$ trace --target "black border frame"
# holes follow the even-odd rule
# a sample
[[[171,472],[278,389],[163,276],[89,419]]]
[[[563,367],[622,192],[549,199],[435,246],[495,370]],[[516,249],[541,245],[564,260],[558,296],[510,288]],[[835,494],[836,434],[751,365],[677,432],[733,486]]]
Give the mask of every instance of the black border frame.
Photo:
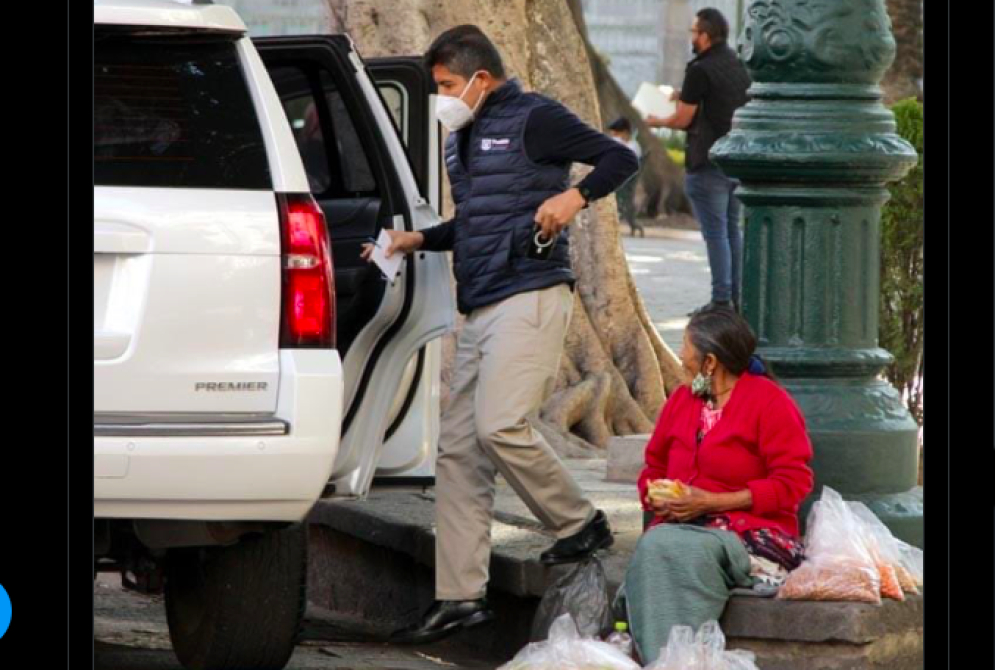
[[[995,275],[995,218],[979,196],[993,191],[988,152],[992,150],[993,108],[987,105],[993,80],[991,38],[995,23],[992,3],[973,3],[968,15],[951,3],[926,5],[924,28],[927,78],[932,85],[925,139],[931,153],[926,173],[926,236],[931,266],[926,302],[939,306],[931,312],[931,359],[945,371],[931,397],[941,399],[942,408],[931,406],[931,432],[943,455],[930,457],[931,494],[939,490],[942,496],[932,495],[924,542],[930,549],[931,600],[926,610],[926,668],[995,667],[995,663],[979,643],[991,630],[979,601],[982,574],[988,571],[987,538],[981,548],[981,524],[977,516],[978,502],[990,505],[991,478],[995,463],[987,438],[981,438],[979,416],[995,405],[989,369],[995,372],[995,360],[990,361],[995,343],[992,333],[978,334],[978,327],[989,320],[978,317],[995,303],[981,274]],[[963,34],[967,18],[977,36],[967,40]],[[974,455],[982,449],[988,452],[980,463]],[[938,432],[937,417],[943,417],[944,431]]]
[[[93,388],[92,351],[85,331],[92,329],[92,261],[86,257],[92,255],[93,243],[89,228],[79,220],[92,219],[93,195],[93,5],[67,1],[68,13],[66,48],[69,73],[67,90],[68,132],[67,216],[68,246],[65,266],[68,274],[64,286],[68,288],[67,403],[66,453],[68,466],[66,479],[69,559],[67,563],[68,583],[61,594],[68,600],[67,633],[67,667],[79,667],[85,661],[87,650],[93,663],[93,492],[92,429]],[[52,528],[46,524],[39,531],[50,535]],[[46,640],[40,650],[47,650],[52,641]],[[52,625],[49,635],[54,638],[56,627]],[[87,614],[89,609],[89,627],[84,629]],[[40,631],[46,628],[43,622],[38,622]],[[53,596],[52,603],[62,600]],[[49,468],[56,459],[49,460]]]

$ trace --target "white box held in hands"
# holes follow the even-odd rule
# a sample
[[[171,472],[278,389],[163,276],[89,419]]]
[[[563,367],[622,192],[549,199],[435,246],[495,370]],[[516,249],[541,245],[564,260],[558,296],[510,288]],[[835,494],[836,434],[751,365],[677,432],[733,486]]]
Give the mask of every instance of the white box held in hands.
[[[669,86],[658,86],[644,81],[631,102],[632,106],[645,118],[650,115],[666,118],[676,113],[676,102],[670,99],[674,89]]]

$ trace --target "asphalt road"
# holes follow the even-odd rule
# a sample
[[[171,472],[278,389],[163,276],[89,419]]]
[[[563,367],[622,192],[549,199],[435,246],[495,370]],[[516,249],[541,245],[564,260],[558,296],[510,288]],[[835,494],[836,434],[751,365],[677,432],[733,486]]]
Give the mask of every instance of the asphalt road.
[[[164,605],[161,597],[136,594],[122,589],[118,575],[100,573],[94,587],[94,670],[184,670],[173,653],[168,634]],[[309,617],[305,622],[303,638],[285,670],[491,670],[499,664],[490,659],[468,657],[466,652],[446,642],[424,647],[390,647],[384,644],[344,641],[345,634],[319,619]],[[362,631],[350,630],[354,638],[360,638]]]

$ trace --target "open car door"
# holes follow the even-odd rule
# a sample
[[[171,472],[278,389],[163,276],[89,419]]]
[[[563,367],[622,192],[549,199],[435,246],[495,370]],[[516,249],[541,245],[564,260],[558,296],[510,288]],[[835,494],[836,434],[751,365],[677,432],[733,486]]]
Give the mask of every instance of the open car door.
[[[405,372],[404,386],[407,391],[398,395],[391,410],[391,423],[376,474],[375,482],[385,484],[434,484],[435,466],[439,434],[442,339],[436,339],[424,346],[409,363]],[[420,57],[369,58],[367,64],[405,145],[422,194],[437,213],[442,214],[442,131],[434,112],[436,88]]]
[[[341,445],[331,479],[334,495],[365,496],[379,467],[382,474],[430,473],[438,430],[438,348],[425,347],[453,326],[455,311],[447,259],[443,254],[419,253],[407,257],[395,282],[388,282],[376,266],[361,259],[361,246],[384,229],[419,230],[438,224],[438,124],[429,123],[431,81],[413,59],[388,59],[378,64],[379,84],[346,35],[257,38],[253,40],[270,74],[292,128],[309,177],[312,192],[327,218],[335,269],[338,345],[343,361],[346,389]],[[430,413],[434,393],[435,415]]]

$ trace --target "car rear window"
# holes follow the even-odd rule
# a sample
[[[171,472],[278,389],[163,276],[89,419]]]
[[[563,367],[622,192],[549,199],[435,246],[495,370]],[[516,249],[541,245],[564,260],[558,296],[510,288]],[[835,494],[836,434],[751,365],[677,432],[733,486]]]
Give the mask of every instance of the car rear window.
[[[237,52],[234,37],[210,35],[142,35],[96,32],[94,60],[94,179],[95,185],[227,189],[269,189],[272,184],[262,133]]]

